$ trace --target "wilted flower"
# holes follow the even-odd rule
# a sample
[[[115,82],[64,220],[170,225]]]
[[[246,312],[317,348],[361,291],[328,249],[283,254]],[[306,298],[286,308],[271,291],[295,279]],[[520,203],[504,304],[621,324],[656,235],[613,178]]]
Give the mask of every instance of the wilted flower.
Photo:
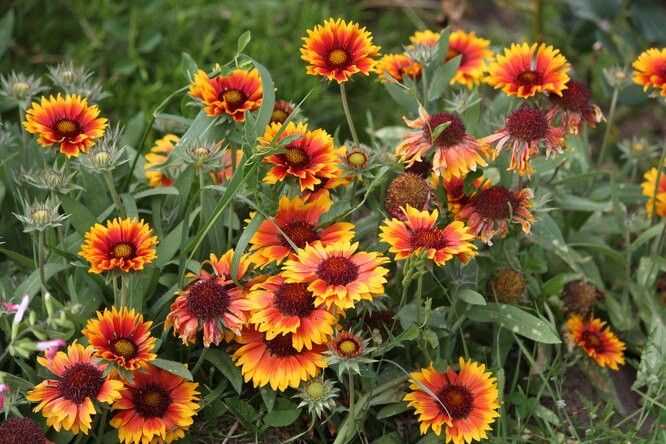
[[[122,144],[122,138],[123,128],[117,125],[108,130],[100,141],[84,156],[80,160],[81,164],[87,169],[95,173],[101,173],[107,171],[111,171],[128,160],[123,158],[127,145]]]
[[[66,194],[73,190],[82,188],[72,182],[77,173],[76,171],[69,173],[66,170],[66,166],[64,163],[60,168],[56,165],[52,166],[46,166],[40,169],[33,169],[26,171],[21,171],[20,174],[16,179],[21,180],[39,189],[52,192],[56,192],[62,194]]]
[[[387,189],[385,199],[384,206],[386,210],[392,217],[404,220],[405,216],[402,209],[408,205],[418,210],[423,210],[427,208],[433,197],[432,191],[428,183],[421,177],[415,174],[409,173],[403,173],[391,181]]]
[[[524,295],[526,287],[526,283],[524,275],[520,272],[507,267],[504,267],[497,270],[489,281],[488,284],[490,295],[496,300],[501,303],[510,304],[514,304],[520,302]]]
[[[594,286],[589,283],[582,280],[577,280],[569,282],[565,286],[562,295],[562,299],[564,303],[565,310],[569,313],[576,313],[581,315],[585,315],[589,313],[593,307],[595,303],[603,299],[604,294]]]
[[[325,353],[328,359],[328,366],[335,367],[339,377],[347,372],[351,372],[361,375],[360,366],[364,364],[370,364],[376,361],[368,357],[371,352],[374,351],[374,347],[368,347],[369,340],[363,338],[360,334],[356,334],[350,331],[344,331],[339,333],[330,340],[328,344],[328,349]]]
[[[42,83],[40,78],[32,75],[28,75],[21,73],[13,72],[6,76],[0,76],[0,95],[7,97],[18,105],[25,107],[32,99],[35,96],[47,89]]]
[[[581,82],[572,79],[566,84],[567,88],[559,95],[550,93],[549,98],[554,107],[549,112],[560,117],[560,124],[571,134],[578,134],[581,126],[584,123],[593,128],[598,123],[605,119],[601,109],[595,104],[591,102],[591,93],[587,86]]]
[[[35,201],[31,204],[24,202],[24,214],[14,214],[24,225],[24,232],[43,231],[49,228],[61,226],[63,221],[69,217],[69,215],[59,213],[60,202],[53,198],[49,198],[44,201]]]
[[[325,412],[333,410],[336,405],[336,399],[341,391],[335,387],[335,382],[321,378],[318,378],[301,384],[299,391],[294,397],[302,400],[296,408],[307,407],[309,414],[314,417],[321,418]]]

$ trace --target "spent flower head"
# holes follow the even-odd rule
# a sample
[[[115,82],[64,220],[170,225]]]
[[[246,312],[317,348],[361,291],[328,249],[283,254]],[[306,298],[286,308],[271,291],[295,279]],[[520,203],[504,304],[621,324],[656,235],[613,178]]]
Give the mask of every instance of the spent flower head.
[[[14,214],[24,225],[24,232],[43,231],[49,228],[61,226],[63,221],[69,217],[69,215],[59,213],[60,202],[54,198],[49,198],[44,201],[35,201],[31,203],[23,202],[24,211],[23,214]]]
[[[101,83],[93,79],[93,72],[83,67],[74,65],[72,62],[66,62],[48,68],[48,76],[54,85],[68,94],[80,95],[92,102],[96,102],[108,96],[108,93],[104,92]]]
[[[299,391],[294,397],[301,400],[297,408],[307,407],[309,413],[312,417],[321,418],[324,413],[328,411],[332,411],[336,406],[336,399],[339,395],[340,391],[335,385],[333,381],[321,378],[317,378],[300,384]]]
[[[32,169],[25,171],[21,168],[20,175],[15,180],[24,182],[38,189],[49,191],[54,191],[61,194],[66,194],[74,190],[83,189],[72,181],[77,174],[76,170],[70,173],[66,171],[66,166],[63,164],[60,168],[56,165]]]
[[[92,172],[98,173],[112,170],[128,161],[123,157],[127,146],[122,144],[122,140],[123,128],[119,125],[108,129],[101,140],[84,156],[80,158],[80,162],[84,167]]]
[[[606,68],[602,71],[607,82],[612,88],[616,88],[620,90],[624,89],[631,84],[631,76],[629,72],[624,68],[617,66]]]
[[[27,75],[20,72],[18,73],[13,71],[8,75],[0,76],[0,95],[4,96],[11,100],[14,104],[25,108],[36,95],[48,89],[45,85],[42,84],[41,78],[33,75]]]

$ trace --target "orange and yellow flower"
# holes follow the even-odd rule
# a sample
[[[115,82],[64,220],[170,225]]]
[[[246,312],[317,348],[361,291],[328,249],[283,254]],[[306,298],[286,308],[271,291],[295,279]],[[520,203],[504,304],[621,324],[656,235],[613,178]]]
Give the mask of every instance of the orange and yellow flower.
[[[315,298],[306,283],[286,283],[280,274],[266,278],[268,279],[253,286],[248,296],[248,301],[251,313],[249,321],[259,332],[264,333],[267,340],[271,340],[278,336],[291,335],[293,347],[299,352],[304,348],[312,349],[314,344],[325,344],[333,333],[333,329],[338,319],[329,311],[314,305]]]
[[[156,247],[158,240],[149,225],[135,218],[115,218],[104,225],[96,224],[85,234],[84,241],[79,254],[90,263],[89,272],[98,274],[107,271],[120,271],[124,272],[139,271],[156,259]]]
[[[587,123],[590,127],[595,127],[597,123],[605,119],[601,110],[598,106],[591,102],[591,93],[587,87],[581,82],[571,79],[567,84],[567,88],[563,91],[561,95],[550,94],[549,99],[554,106],[550,112],[559,117],[562,125],[567,132],[575,135],[579,133],[580,127],[583,122]]]
[[[442,183],[447,199],[447,206],[450,212],[454,214],[458,213],[460,209],[470,201],[470,196],[465,193],[465,177],[455,177]],[[473,180],[472,184],[475,190],[479,191],[491,187],[492,183],[482,176],[481,176]]]
[[[596,318],[583,319],[580,315],[575,314],[566,321],[565,327],[567,332],[568,340],[573,344],[582,348],[588,356],[596,362],[601,367],[607,367],[613,370],[618,370],[618,365],[623,365],[625,361],[624,356],[625,344],[607,327],[605,322]]]
[[[440,34],[434,32],[430,30],[423,30],[421,31],[417,31],[411,36],[409,38],[411,44],[417,46],[423,46],[433,48],[437,46],[439,42]]]
[[[30,401],[40,403],[34,408],[35,412],[41,412],[47,421],[47,425],[52,427],[57,431],[63,429],[76,434],[80,432],[87,435],[91,427],[91,416],[97,412],[92,402],[96,401],[111,404],[121,396],[120,391],[123,387],[123,382],[103,376],[107,365],[97,363],[94,357],[94,349],[90,347],[84,347],[76,342],[67,347],[67,353],[60,351],[51,360],[41,356],[37,358],[38,363],[49,370],[57,378],[44,380],[27,393],[26,398]]]
[[[306,71],[308,75],[319,76],[342,83],[348,81],[354,74],[361,73],[367,76],[374,69],[375,59],[379,52],[380,47],[373,45],[371,33],[357,23],[345,21],[341,19],[332,19],[326,19],[322,25],[317,25],[312,29],[307,31],[307,36],[303,38],[304,43],[300,50],[302,59],[307,63]]]
[[[143,315],[133,309],[112,307],[112,310],[106,309],[102,312],[97,311],[97,318],[89,320],[82,332],[99,357],[120,367],[132,371],[144,367],[157,357],[154,351],[156,340],[151,334],[152,321],[144,321]]]
[[[409,55],[402,53],[404,54],[388,54],[383,56],[378,62],[376,68],[377,75],[381,82],[385,82],[392,78],[394,80],[398,82],[402,82],[404,78],[409,78],[415,80],[419,78],[421,74],[422,68],[420,64],[414,60]]]
[[[263,221],[250,240],[250,250],[252,261],[259,266],[264,266],[273,262],[280,263],[289,256],[295,253],[290,241],[298,248],[302,248],[309,243],[319,242],[328,245],[338,242],[350,242],[354,236],[354,225],[347,222],[340,222],[334,223],[324,228],[318,226],[321,216],[328,212],[333,204],[327,193],[319,197],[306,202],[300,197],[291,198],[284,196],[280,198],[279,205],[276,215],[271,219]]]
[[[634,69],[633,79],[636,84],[643,86],[644,92],[651,88],[658,90],[661,96],[666,96],[666,48],[656,49],[658,48],[650,48],[640,54],[638,58],[634,61],[632,65]]]
[[[652,168],[645,173],[643,183],[641,184],[642,194],[648,198],[645,208],[648,215],[651,216],[654,214],[661,217],[666,217],[666,172],[662,171],[659,175],[657,168]],[[658,187],[657,185],[658,175],[659,177]]]
[[[476,247],[472,242],[474,236],[462,221],[455,221],[443,228],[438,227],[437,222],[439,213],[436,209],[431,212],[418,210],[408,205],[403,209],[405,220],[395,219],[385,220],[380,227],[380,240],[390,245],[389,251],[395,255],[396,260],[403,260],[420,253],[425,253],[425,256],[439,266],[443,266],[448,261],[456,257],[464,263],[468,262],[476,253]]]
[[[325,357],[322,352],[326,349],[324,345],[313,345],[312,349],[303,348],[299,351],[293,345],[292,334],[280,335],[270,340],[267,339],[266,335],[251,328],[244,330],[236,340],[241,345],[233,355],[233,359],[240,368],[246,382],[252,381],[255,388],[262,387],[268,385],[274,390],[283,391],[289,387],[296,388],[303,382],[316,377],[327,364]]]
[[[277,100],[274,105],[270,120],[270,123],[284,123],[287,119],[295,110],[295,106],[291,103],[285,100]]]
[[[424,156],[434,148],[434,156],[432,162],[434,173],[447,179],[454,177],[462,177],[470,171],[475,171],[478,166],[487,166],[485,158],[487,154],[482,145],[473,137],[467,133],[464,124],[458,115],[446,112],[429,115],[424,108],[420,108],[418,118],[414,120],[404,119],[406,124],[414,130],[408,132],[395,150],[397,158],[409,167],[418,162],[424,161]],[[441,130],[443,124],[449,124],[445,129]]]
[[[30,133],[38,136],[37,142],[42,146],[47,147],[58,145],[61,153],[68,157],[76,157],[81,153],[87,153],[97,138],[103,137],[107,124],[107,118],[99,117],[100,111],[96,105],[90,106],[85,98],[75,95],[67,95],[63,98],[59,93],[57,96],[42,97],[40,102],[35,101],[26,112],[26,119],[23,123],[25,130]]]
[[[114,415],[110,422],[111,426],[117,429],[120,442],[124,444],[170,443],[185,436],[185,431],[191,426],[199,408],[199,400],[198,383],[190,382],[176,375],[151,365],[144,369],[133,373],[132,382],[128,381],[124,389],[121,393],[122,397],[113,404]]]
[[[277,144],[286,138],[297,138],[283,147],[284,152],[266,156],[263,162],[274,165],[262,180],[266,183],[275,184],[289,177],[297,178],[302,192],[307,190],[314,191],[315,187],[327,179],[333,178],[336,171],[337,156],[332,137],[323,128],[309,131],[306,123],[299,123],[289,122],[277,139],[276,135],[283,125],[274,123],[267,127],[264,134],[258,142],[265,147]]]
[[[540,93],[547,93],[561,95],[569,79],[568,72],[570,67],[566,59],[559,50],[545,44],[531,44],[526,43],[518,44],[513,43],[510,48],[505,48],[503,54],[498,54],[489,67],[486,82],[496,89],[500,89],[508,95],[525,99]]]
[[[491,429],[491,425],[499,415],[498,390],[496,380],[486,369],[484,364],[468,361],[461,357],[459,361],[459,368],[457,372],[450,367],[444,372],[438,371],[432,366],[410,374],[411,378],[410,392],[404,397],[410,407],[415,409],[415,413],[418,418],[421,433],[426,434],[430,428],[437,435],[441,435],[444,428],[446,443],[466,444],[487,438],[487,432]]]
[[[315,307],[323,305],[327,308],[334,306],[343,310],[353,307],[356,301],[363,300],[371,300],[375,297],[384,293],[384,285],[387,281],[385,277],[388,273],[388,269],[380,266],[388,262],[387,258],[376,252],[357,252],[358,243],[340,242],[332,245],[325,246],[320,243],[309,244],[296,252],[296,258],[287,260],[283,269],[283,276],[287,283],[309,283],[308,288],[315,296]]]
[[[180,138],[174,134],[166,134],[165,136],[155,141],[153,146],[148,153],[145,154],[144,173],[150,187],[170,186],[174,184],[174,179],[161,168],[168,160]]]
[[[531,211],[533,194],[532,190],[525,188],[515,191],[510,190],[500,185],[494,186],[478,190],[470,196],[469,201],[461,207],[455,215],[455,219],[464,221],[474,235],[487,244],[491,246],[493,237],[497,236],[502,238],[507,235],[510,223],[516,223],[520,224],[524,233],[530,233],[534,217]]]
[[[246,112],[257,110],[261,105],[263,98],[261,79],[259,73],[253,69],[249,70],[237,69],[225,75],[221,75],[210,78],[207,73],[202,70],[198,70],[190,86],[189,94],[203,103],[206,113],[210,116],[228,115],[238,122],[244,122]]]
[[[211,253],[209,263],[213,270],[212,274],[203,270],[183,289],[179,293],[172,305],[165,321],[165,331],[173,327],[175,335],[179,337],[185,345],[196,344],[198,330],[203,330],[203,343],[206,348],[212,344],[217,345],[224,339],[229,340],[234,334],[238,334],[247,321],[247,313],[249,306],[246,299],[247,289],[236,285],[231,277],[232,260],[234,251],[230,248],[221,258]],[[250,264],[248,257],[244,255],[241,259],[236,277],[238,281],[244,278]]]

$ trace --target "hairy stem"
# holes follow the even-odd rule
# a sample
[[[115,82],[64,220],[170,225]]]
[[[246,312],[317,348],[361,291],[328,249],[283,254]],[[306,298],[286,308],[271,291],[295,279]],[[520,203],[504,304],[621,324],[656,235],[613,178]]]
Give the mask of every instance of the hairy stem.
[[[103,175],[106,184],[115,206],[120,216],[125,216],[125,210],[121,200],[120,196],[117,191],[112,175],[110,171],[105,171]]]
[[[340,92],[343,109],[345,114],[350,131],[352,138],[354,142],[355,146],[359,146],[359,141],[357,133],[354,125],[349,106],[345,87],[344,83],[340,83]]]
[[[604,161],[610,136],[610,132],[612,128],[615,115],[616,107],[620,89],[617,85],[613,91],[609,113],[605,131],[600,150],[598,161],[598,165],[601,165]]]

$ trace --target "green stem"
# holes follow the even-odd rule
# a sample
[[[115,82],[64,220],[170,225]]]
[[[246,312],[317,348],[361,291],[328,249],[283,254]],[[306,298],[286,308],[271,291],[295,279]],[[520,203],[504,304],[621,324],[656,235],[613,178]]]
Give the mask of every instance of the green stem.
[[[348,381],[349,403],[349,411],[353,413],[354,403],[355,394],[354,387],[354,376],[352,371],[348,371]]]
[[[423,301],[422,295],[423,289],[423,273],[419,272],[417,280],[417,288],[415,300],[416,306],[416,317],[417,323],[421,324],[421,316]]]
[[[205,358],[206,353],[208,349],[207,347],[204,347],[201,353],[200,354],[198,359],[193,368],[191,372],[193,376],[194,375],[195,375],[202,365]]]
[[[598,165],[602,164],[604,160],[610,136],[610,131],[611,131],[615,115],[616,107],[620,89],[617,85],[613,91],[609,113],[605,131],[600,150],[598,161]]]
[[[108,414],[108,408],[103,408],[103,412],[99,423],[98,430],[96,436],[95,443],[102,443],[103,441],[106,425]]]
[[[40,230],[38,233],[38,243],[37,247],[38,265],[39,274],[42,296],[45,297],[47,290],[46,286],[45,265],[45,254],[44,235],[44,231]]]
[[[120,306],[123,307],[128,306],[129,292],[129,278],[126,274],[122,274],[120,278],[121,278],[120,297]]]
[[[199,218],[199,225],[198,230],[201,230],[204,225],[204,215],[205,193],[205,174],[203,168],[198,168],[199,184],[199,203],[200,207]]]
[[[125,210],[122,204],[121,199],[117,191],[112,175],[110,171],[104,171],[103,176],[106,184],[115,206],[120,216],[125,216]]]
[[[539,42],[543,41],[543,20],[544,16],[543,5],[543,0],[534,0],[534,21],[533,25],[534,37],[534,41]]]
[[[343,109],[345,114],[350,131],[352,138],[354,142],[355,146],[359,147],[359,141],[353,121],[348,103],[346,91],[344,83],[340,83],[340,92]]]

